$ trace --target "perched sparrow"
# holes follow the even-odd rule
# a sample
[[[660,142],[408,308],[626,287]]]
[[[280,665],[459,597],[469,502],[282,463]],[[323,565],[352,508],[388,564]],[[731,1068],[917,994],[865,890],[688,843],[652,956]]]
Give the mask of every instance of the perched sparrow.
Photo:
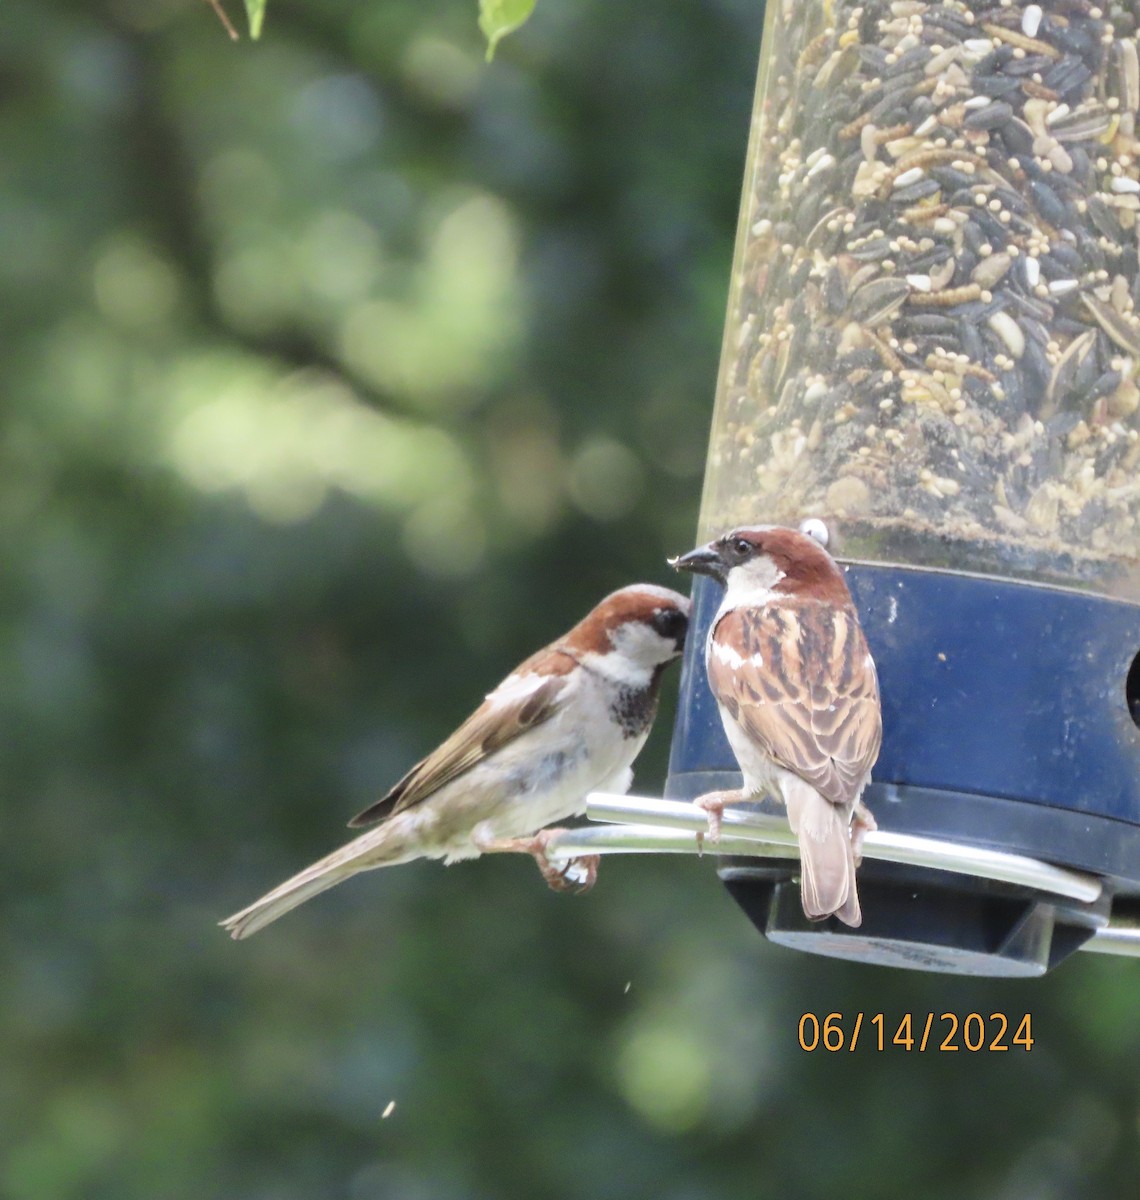
[[[378,825],[286,882],[221,924],[237,939],[251,934],[306,900],[361,871],[426,858],[441,858],[450,863],[492,851],[532,853],[551,886],[562,889],[567,885],[567,868],[548,863],[542,827],[584,811],[586,795],[593,790],[627,791],[632,779],[631,765],[646,740],[656,712],[663,669],[681,654],[688,626],[689,600],[669,589],[639,583],[610,594],[564,636],[526,660],[500,684],[446,742],[407,773],[387,795],[354,818],[350,826]],[[583,860],[588,886],[593,883],[597,859]]]
[[[785,804],[801,853],[801,897],[806,916],[817,920],[833,913],[851,927],[862,923],[854,872],[864,833],[875,826],[872,816],[859,799],[881,746],[881,714],[876,672],[842,573],[816,536],[786,528],[761,526],[740,528],[671,562],[678,569],[710,575],[727,588],[712,625],[706,648],[707,673],[728,739],[745,779],[743,792],[714,794],[697,801],[710,811],[710,827],[715,837],[725,802],[776,789]]]

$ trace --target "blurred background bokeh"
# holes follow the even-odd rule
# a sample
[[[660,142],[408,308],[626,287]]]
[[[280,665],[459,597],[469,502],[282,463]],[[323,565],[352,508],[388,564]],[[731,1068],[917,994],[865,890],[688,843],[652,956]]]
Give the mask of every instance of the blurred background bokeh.
[[[518,659],[568,626],[604,592],[639,577],[669,583],[663,557],[692,545],[761,23],[757,0],[540,0],[535,18],[485,66],[473,0],[273,0],[263,42],[231,44],[202,0],[6,0],[0,13],[0,656],[0,1196],[5,1200],[510,1200],[897,1197],[1016,1200],[1135,1196],[1140,1185],[1140,964],[1082,954],[1041,983],[953,980],[812,959],[765,945],[719,888],[711,860],[629,858],[605,862],[598,888],[582,900],[547,893],[529,860],[415,865],[367,876],[329,893],[246,944],[231,943],[214,922],[339,842],[345,822],[447,733]],[[1032,1012],[1032,1052],[804,1054],[795,1037],[802,1012]],[[661,788],[672,712],[666,710],[637,774],[643,791]]]

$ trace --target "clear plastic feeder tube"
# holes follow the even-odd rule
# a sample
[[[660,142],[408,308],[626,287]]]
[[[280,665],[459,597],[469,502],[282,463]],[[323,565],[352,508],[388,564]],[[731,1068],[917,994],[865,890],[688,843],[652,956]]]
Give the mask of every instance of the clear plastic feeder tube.
[[[996,574],[1083,587],[1133,600],[1140,598],[1140,331],[1137,239],[1140,187],[1138,5],[1114,0],[1000,4],[987,0],[769,0],[701,520],[703,537],[743,522],[797,523],[808,515],[826,519],[841,557]]]

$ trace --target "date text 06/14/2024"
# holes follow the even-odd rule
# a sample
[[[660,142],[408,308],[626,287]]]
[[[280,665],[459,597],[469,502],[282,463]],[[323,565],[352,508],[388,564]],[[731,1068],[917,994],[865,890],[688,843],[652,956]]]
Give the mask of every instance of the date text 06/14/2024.
[[[798,1043],[803,1051],[854,1052],[860,1044],[875,1051],[901,1050],[907,1052],[1006,1052],[1012,1049],[1030,1051],[1034,1043],[1031,1014],[1012,1016],[999,1012],[986,1015],[974,1012],[961,1016],[951,1012],[918,1014],[905,1013],[897,1019],[879,1013],[867,1014],[860,1011],[850,1016],[836,1011],[820,1016],[810,1012],[803,1013],[798,1024]]]

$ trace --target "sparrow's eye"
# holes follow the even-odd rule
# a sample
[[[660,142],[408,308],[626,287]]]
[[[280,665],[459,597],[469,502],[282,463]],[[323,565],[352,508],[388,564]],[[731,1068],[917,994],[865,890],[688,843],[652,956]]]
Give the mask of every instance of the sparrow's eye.
[[[751,543],[745,538],[739,537],[732,540],[732,545],[735,552],[742,556],[747,556],[751,554],[753,548]]]

